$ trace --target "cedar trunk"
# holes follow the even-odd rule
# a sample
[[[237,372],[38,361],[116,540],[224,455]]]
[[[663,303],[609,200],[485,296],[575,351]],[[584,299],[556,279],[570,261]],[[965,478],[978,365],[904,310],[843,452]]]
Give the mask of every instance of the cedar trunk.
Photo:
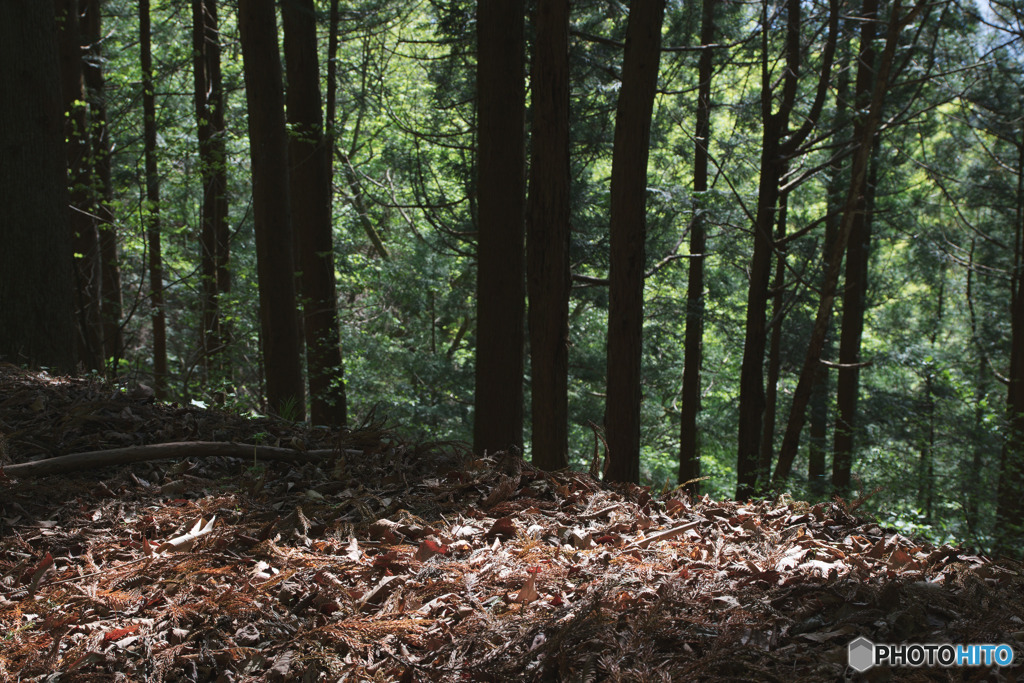
[[[150,283],[150,297],[152,309],[154,391],[158,398],[165,398],[167,390],[167,374],[166,320],[164,309],[160,214],[160,190],[156,151],[157,130],[155,116],[155,99],[151,49],[150,0],[140,0],[139,8],[140,26],[140,61],[142,72],[144,127],[144,145],[146,188],[146,203],[145,218],[148,248],[148,267]]]
[[[287,69],[287,109],[290,126],[289,149],[292,222],[298,249],[299,280],[304,326],[306,357],[312,421],[316,424],[344,425],[346,421],[346,406],[335,291],[331,209],[332,189],[329,154],[323,128],[314,5],[313,0],[284,0],[282,4],[285,52]]]
[[[0,359],[7,362],[48,367],[62,373],[75,370],[75,340],[72,294],[72,250],[69,226],[67,176],[64,147],[63,115],[54,10],[50,2],[27,1],[23,2],[0,2],[0,92],[0,178],[0,205],[6,209],[0,228]]]
[[[107,123],[107,113],[102,49],[101,0],[85,0],[81,26],[88,56],[83,65],[90,119],[94,179],[92,187],[99,244],[102,334],[104,358],[109,361],[111,371],[116,371],[123,347],[121,326],[122,298],[117,238],[111,204],[113,193],[111,173],[111,146]]]
[[[568,319],[571,282],[569,255],[570,229],[569,76],[568,44],[570,8],[568,0],[552,0],[538,5],[536,16],[536,34],[531,82],[533,119],[527,233],[529,320],[531,363],[532,457],[533,465],[548,470],[568,467]]]
[[[70,189],[69,212],[75,268],[75,298],[79,328],[78,339],[78,358],[90,370],[100,370],[103,366],[103,348],[101,334],[101,280],[98,236],[92,205],[88,108],[86,104],[78,0],[56,0],[60,44],[61,85],[65,115],[65,133]]]
[[[475,388],[474,451],[480,453],[522,446],[523,433],[524,253],[525,158],[524,133],[525,120],[524,67],[524,3],[520,0],[479,3],[477,7],[478,69],[478,196],[477,341]]]
[[[701,407],[701,369],[703,358],[704,300],[704,274],[707,244],[706,234],[705,197],[708,187],[708,171],[710,138],[711,90],[713,71],[713,50],[709,47],[714,41],[714,21],[716,0],[702,0],[701,46],[705,46],[698,63],[698,102],[696,116],[696,142],[694,152],[693,208],[694,214],[691,224],[684,349],[684,367],[681,402],[679,484],[692,481],[687,490],[694,496],[699,492],[699,482],[693,481],[701,477],[700,444],[697,420]]]
[[[873,195],[873,181],[860,190],[847,248],[841,324],[839,357],[840,367],[837,377],[837,413],[834,432],[832,484],[836,493],[842,496],[848,496],[851,476],[854,424],[859,387],[859,361],[867,288],[868,262],[871,221],[869,210],[874,202],[868,197]],[[877,0],[865,0],[862,11],[863,17],[855,90],[855,112],[865,111],[870,104],[876,69],[875,41],[879,7]],[[860,140],[864,134],[864,116],[857,116],[854,121],[854,140]]]
[[[201,219],[202,326],[200,337],[205,375],[210,378],[211,372],[221,380],[228,371],[216,359],[224,351],[228,340],[227,330],[221,319],[219,296],[230,291],[230,277],[227,267],[229,254],[226,150],[224,109],[225,105],[220,63],[220,38],[216,0],[192,0],[193,40],[194,105],[197,122],[197,134],[203,196]]]
[[[1024,502],[1021,493],[1024,488],[1024,140],[1018,144],[1018,173],[1016,227],[1013,270],[1010,282],[1011,347],[1007,394],[1007,423],[1006,436],[1001,454],[999,482],[997,492],[997,518],[1002,535],[998,542],[998,548],[1005,553],[1021,556],[1021,543],[1024,538]]]
[[[239,23],[246,91],[253,185],[253,198],[261,333],[268,405],[270,412],[299,420],[305,418],[305,399],[301,367],[288,186],[288,161],[281,68],[278,47],[277,26],[273,0],[247,0],[239,4]]]
[[[652,114],[659,70],[661,35],[665,0],[632,3],[628,20],[613,145],[610,202],[610,246],[606,421],[609,458],[604,478],[609,481],[639,482],[643,300],[645,261],[647,168]]]

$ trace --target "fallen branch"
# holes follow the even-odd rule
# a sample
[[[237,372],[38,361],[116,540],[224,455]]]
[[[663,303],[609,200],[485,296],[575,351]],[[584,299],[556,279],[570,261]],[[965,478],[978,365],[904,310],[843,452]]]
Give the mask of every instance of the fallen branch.
[[[95,468],[100,467],[166,459],[179,459],[187,457],[208,457],[219,456],[262,461],[309,462],[329,457],[338,453],[332,449],[302,451],[286,448],[225,442],[200,442],[177,442],[110,449],[53,457],[41,460],[4,466],[0,471],[9,476],[41,476]]]

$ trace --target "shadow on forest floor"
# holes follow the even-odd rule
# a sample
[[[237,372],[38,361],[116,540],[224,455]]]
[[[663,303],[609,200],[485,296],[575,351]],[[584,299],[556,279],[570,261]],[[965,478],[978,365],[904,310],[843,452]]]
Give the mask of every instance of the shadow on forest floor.
[[[507,454],[479,458],[458,444],[410,444],[377,427],[348,431],[303,428],[283,422],[161,404],[85,380],[54,378],[0,365],[0,466],[79,452],[173,442],[220,441],[334,452],[307,462],[262,462],[217,456],[148,462],[40,477],[0,472],[0,672],[2,680],[149,681],[431,680],[818,681],[862,677],[866,680],[1016,680],[1024,667],[1024,577],[1021,563],[996,563],[953,547],[921,544],[852,516],[836,502],[811,506],[786,499],[752,504],[653,496],[641,486],[606,486],[581,472],[544,473]],[[1019,653],[1012,668],[875,668],[860,677],[847,666],[847,644],[861,635],[876,643],[1008,643]]]

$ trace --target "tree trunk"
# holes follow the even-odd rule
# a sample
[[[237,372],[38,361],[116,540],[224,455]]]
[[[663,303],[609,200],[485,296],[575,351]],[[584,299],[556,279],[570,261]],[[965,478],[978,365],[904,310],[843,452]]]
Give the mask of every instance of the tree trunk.
[[[269,412],[300,421],[305,418],[305,397],[301,369],[288,186],[288,161],[281,68],[278,46],[277,26],[273,0],[247,0],[239,5],[239,24],[248,110],[248,121],[253,179],[253,196],[261,333]]]
[[[217,385],[224,380],[227,369],[218,360],[228,342],[227,328],[222,322],[219,303],[220,296],[230,291],[230,277],[227,267],[229,257],[227,179],[227,159],[224,110],[225,104],[220,65],[220,38],[216,0],[192,0],[194,100],[197,128],[198,149],[203,193],[201,228],[202,315],[200,336],[204,374]]]
[[[94,200],[93,205],[98,227],[100,282],[102,298],[100,311],[104,358],[110,362],[110,371],[116,372],[124,347],[121,328],[122,298],[117,237],[111,205],[113,193],[111,173],[111,149],[107,121],[107,112],[102,50],[101,0],[85,0],[85,10],[82,16],[83,36],[86,40],[88,57],[83,64],[91,124],[91,133],[94,180],[93,184]]]
[[[1005,554],[1021,555],[1021,543],[1024,538],[1024,501],[1021,494],[1024,489],[1024,140],[1018,144],[1016,235],[1014,239],[1014,260],[1010,286],[1010,312],[1011,318],[1010,365],[1007,394],[1007,431],[1001,455],[996,514],[1001,535],[997,542],[998,549]]]
[[[331,202],[332,198],[331,167],[322,121],[314,0],[282,0],[285,55],[288,79],[287,96],[287,112],[291,128],[289,140],[289,173],[292,208],[292,221],[298,247],[299,282],[304,326],[306,357],[312,421],[316,424],[343,426],[346,422],[346,403],[335,291]]]
[[[0,359],[10,363],[48,367],[57,372],[73,372],[76,360],[73,305],[72,254],[68,211],[68,182],[64,145],[63,112],[55,17],[52,3],[34,1],[0,2],[0,100],[0,205],[6,211],[0,225]]]
[[[535,26],[536,32],[531,82],[533,120],[527,234],[530,351],[531,355],[532,463],[544,470],[554,470],[568,467],[568,320],[571,279],[569,256],[570,230],[569,45],[569,0],[553,0],[537,5]]]
[[[857,402],[859,391],[860,354],[866,308],[871,236],[877,167],[878,140],[876,136],[867,185],[855,214],[847,249],[841,323],[837,393],[837,413],[834,431],[833,489],[840,497],[849,495]]]
[[[828,487],[826,476],[826,449],[829,417],[830,377],[829,367],[822,361],[815,366],[809,410],[808,459],[808,480],[812,496],[816,498],[824,495]],[[827,271],[827,263],[837,237],[842,208],[845,197],[845,175],[842,162],[837,156],[830,166],[826,200],[827,204],[822,259]],[[832,125],[834,130],[843,131],[849,127],[849,52],[844,40],[836,92],[836,108]],[[834,351],[831,315],[827,324],[826,336],[820,361],[831,359]]]
[[[771,334],[768,348],[765,405],[759,450],[758,477],[761,482],[769,479],[774,451],[776,430],[776,417],[778,405],[778,386],[781,376],[781,355],[786,263],[786,253],[784,249],[775,248],[775,269],[769,294],[772,304]],[[784,194],[779,197],[779,209],[776,230],[776,245],[785,239],[788,208],[788,196]]]
[[[140,62],[142,72],[146,193],[145,221],[148,247],[148,264],[152,312],[154,392],[159,399],[167,396],[167,373],[166,322],[164,309],[160,214],[160,191],[156,152],[156,140],[155,99],[151,47],[150,0],[140,0],[139,6],[140,28]]]
[[[90,370],[101,370],[103,366],[103,348],[101,334],[101,281],[98,234],[93,215],[91,184],[89,125],[85,93],[78,0],[56,0],[60,45],[61,78],[64,109],[66,113],[65,134],[70,186],[69,211],[75,267],[77,319],[79,324],[78,359]]]
[[[610,249],[607,363],[606,431],[609,456],[605,478],[609,481],[639,482],[640,415],[641,411],[641,368],[645,259],[647,171],[651,123],[659,69],[661,34],[666,0],[632,3],[628,20],[614,135],[610,199]]]
[[[789,162],[817,124],[825,101],[837,39],[838,9],[836,0],[830,1],[829,30],[822,56],[822,63],[813,103],[798,129],[789,132],[790,118],[796,102],[802,62],[801,31],[801,0],[788,0],[785,51],[785,69],[781,81],[778,110],[774,112],[773,78],[769,67],[768,40],[770,25],[767,1],[762,6],[761,114],[763,125],[761,171],[758,192],[758,207],[754,222],[754,248],[749,271],[749,286],[740,390],[737,471],[737,498],[743,499],[762,491],[767,484],[768,469],[762,470],[761,448],[765,402],[763,378],[765,353],[768,286],[774,247],[772,233],[780,196],[780,182]]]
[[[740,382],[736,498],[745,500],[765,486],[765,472],[759,472],[761,461],[760,453],[766,403],[764,383],[764,367],[767,332],[767,310],[773,246],[772,233],[777,213],[781,178],[787,164],[780,151],[794,103],[801,58],[800,42],[800,0],[787,0],[786,70],[782,88],[782,99],[777,112],[773,112],[775,96],[769,66],[768,42],[769,22],[767,3],[762,6],[761,98],[762,138],[757,210],[753,227],[754,246],[748,273],[749,280],[745,324],[744,346]]]
[[[692,496],[699,494],[701,470],[700,456],[701,450],[697,419],[701,409],[701,371],[703,359],[704,303],[704,275],[707,245],[706,232],[706,195],[708,188],[708,170],[711,129],[711,85],[713,73],[713,50],[709,47],[714,41],[716,0],[702,0],[701,46],[705,46],[698,63],[698,99],[696,117],[696,143],[694,149],[693,210],[690,232],[685,335],[684,342],[684,369],[682,383],[680,430],[680,463],[677,483],[693,482],[686,487]]]
[[[873,183],[869,182],[855,210],[847,251],[839,352],[840,367],[837,380],[837,414],[834,432],[833,488],[838,495],[845,496],[849,494],[851,475],[854,425],[859,384],[859,359],[866,301],[869,248],[871,221],[869,209],[873,207],[868,195],[874,196]],[[878,17],[878,0],[865,0],[862,10],[861,36],[855,90],[855,111],[862,112],[870,105],[876,70],[875,40]],[[863,137],[864,117],[856,116],[854,122],[854,140]]]
[[[850,186],[845,203],[836,240],[827,263],[827,270],[808,347],[795,391],[793,402],[773,481],[777,487],[788,479],[796,454],[810,396],[816,367],[820,360],[835,297],[842,261],[842,255],[846,248],[863,191],[875,135],[880,119],[898,40],[903,28],[915,19],[924,8],[924,0],[920,0],[904,17],[900,17],[901,0],[894,0],[885,45],[879,61],[878,71],[869,106],[863,114],[861,133],[856,142],[858,146],[851,163]]]
[[[524,250],[525,161],[524,130],[525,125],[524,62],[524,3],[520,0],[481,3],[477,5],[478,182],[477,344],[475,383],[474,451],[479,453],[523,446]]]

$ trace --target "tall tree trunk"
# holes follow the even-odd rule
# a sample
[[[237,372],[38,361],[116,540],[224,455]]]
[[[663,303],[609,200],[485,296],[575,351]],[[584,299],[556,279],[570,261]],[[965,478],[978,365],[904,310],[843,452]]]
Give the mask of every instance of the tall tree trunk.
[[[808,459],[808,479],[812,496],[819,497],[824,495],[828,487],[826,476],[826,456],[830,393],[829,389],[830,377],[829,367],[822,361],[815,366],[809,410]],[[825,270],[837,236],[845,194],[845,175],[842,161],[837,153],[830,166],[826,200],[827,208],[822,255]],[[834,130],[843,131],[848,128],[849,120],[849,51],[845,40],[841,52],[841,62],[836,90],[836,107],[832,125]],[[829,360],[834,352],[831,315],[820,361]]]
[[[707,243],[706,216],[709,152],[711,133],[711,88],[713,72],[713,52],[710,46],[714,43],[716,0],[702,0],[701,44],[703,48],[698,65],[698,99],[696,117],[696,143],[694,148],[693,213],[690,229],[690,257],[688,271],[685,336],[684,341],[684,365],[681,400],[679,484],[689,482],[688,491],[695,496],[699,493],[699,479],[701,475],[700,442],[697,419],[701,409],[701,369],[703,361],[704,305],[704,277]]]
[[[925,373],[924,394],[921,413],[924,433],[922,437],[919,458],[918,485],[918,509],[924,511],[924,522],[931,523],[933,516],[935,455],[936,439],[936,424],[935,365],[934,361],[926,362]],[[933,358],[936,352],[936,345],[941,327],[944,309],[945,277],[945,267],[940,270],[935,319],[929,337],[929,347]]]
[[[833,488],[838,495],[845,496],[849,494],[857,403],[859,391],[860,354],[866,308],[870,246],[877,175],[877,154],[879,143],[876,135],[867,183],[855,214],[847,249],[841,323],[837,393],[837,413],[834,433]]]
[[[230,291],[230,275],[227,268],[229,256],[227,178],[227,156],[225,134],[225,100],[222,83],[220,60],[220,38],[216,0],[192,0],[194,100],[203,195],[201,226],[202,315],[200,336],[205,376],[217,383],[226,379],[224,365],[218,361],[228,342],[227,328],[222,321],[219,303],[220,296]]]
[[[759,480],[766,480],[770,475],[775,443],[778,396],[778,386],[781,376],[781,354],[784,305],[784,296],[786,264],[786,251],[781,248],[775,248],[775,269],[769,294],[772,304],[771,334],[768,348],[765,405],[758,464]],[[780,244],[785,239],[788,209],[788,194],[782,194],[779,198],[779,207],[775,243]]]
[[[291,126],[289,141],[289,172],[293,226],[298,247],[299,282],[303,314],[308,381],[311,404],[311,419],[315,424],[344,425],[346,421],[346,403],[335,291],[331,203],[332,199],[331,166],[323,127],[314,4],[312,0],[282,0],[285,53],[288,81],[286,102],[289,122]]]
[[[5,212],[0,229],[0,359],[12,363],[48,367],[59,372],[73,372],[75,365],[75,336],[73,306],[72,253],[68,211],[68,179],[64,145],[64,123],[54,4],[30,0],[22,2],[0,2],[0,109],[0,203]]]
[[[983,438],[985,413],[986,383],[988,360],[981,338],[981,332],[974,306],[974,284],[976,237],[972,237],[966,273],[965,296],[969,314],[972,341],[977,353],[977,366],[974,385],[974,435],[971,461],[964,463],[962,477],[965,521],[969,538],[976,538],[979,530],[979,519],[981,505],[986,498],[982,488],[981,473],[988,450]]]
[[[1024,140],[1018,143],[1016,234],[1014,238],[1014,260],[1010,288],[1010,313],[1011,317],[1010,364],[1007,394],[1007,422],[1006,435],[1001,455],[996,514],[1001,535],[997,542],[997,548],[1004,553],[1021,556],[1021,543],[1024,538],[1024,499],[1021,494],[1024,489]]]
[[[92,204],[88,110],[85,93],[78,0],[56,0],[60,42],[60,56],[64,109],[66,113],[65,134],[70,185],[70,197],[69,210],[75,268],[77,316],[79,324],[78,359],[90,370],[101,370],[103,366],[103,347],[101,335],[101,280],[98,236]]]
[[[525,181],[524,3],[520,0],[481,3],[477,5],[478,181],[477,338],[475,389],[474,450],[479,453],[523,446],[524,249]]]
[[[811,392],[815,370],[820,360],[836,294],[843,254],[846,249],[859,203],[865,187],[867,171],[882,110],[897,46],[903,28],[913,21],[925,8],[924,0],[920,0],[905,16],[900,16],[901,0],[895,0],[884,46],[878,65],[878,70],[869,107],[862,113],[861,134],[856,141],[857,147],[851,163],[850,184],[836,240],[827,263],[827,270],[805,358],[799,377],[773,481],[777,487],[788,479],[797,450]]]
[[[849,492],[856,404],[859,390],[859,359],[866,300],[870,233],[871,225],[869,195],[874,196],[873,183],[868,182],[860,198],[853,217],[846,258],[845,288],[843,296],[837,388],[837,415],[834,429],[833,486],[837,494],[847,496]],[[870,104],[876,73],[875,37],[879,6],[878,0],[867,0],[863,3],[860,45],[855,90],[855,111],[864,112]],[[857,116],[854,121],[854,140],[863,136],[864,116]]]
[[[787,67],[783,83],[783,96],[777,112],[773,112],[775,95],[769,66],[768,37],[770,28],[767,1],[762,5],[761,95],[762,137],[757,210],[753,227],[754,246],[748,273],[749,280],[746,313],[743,357],[741,367],[738,428],[737,485],[736,498],[745,499],[756,493],[764,484],[764,473],[759,473],[761,441],[766,403],[764,383],[764,365],[767,335],[767,310],[773,246],[772,233],[778,209],[779,186],[786,164],[780,153],[781,144],[788,127],[789,118],[794,102],[801,58],[799,39],[801,0],[787,0],[788,16],[786,50]]]
[[[248,110],[248,120],[253,180],[253,196],[261,333],[269,412],[298,420],[305,418],[305,397],[301,368],[289,197],[287,138],[276,18],[273,0],[247,0],[239,5],[239,23]]]
[[[533,107],[527,234],[530,351],[531,355],[532,462],[541,469],[552,470],[568,467],[568,321],[571,280],[569,255],[570,231],[569,46],[569,0],[553,0],[539,4],[536,11],[534,53],[531,80]]]
[[[160,212],[160,188],[156,152],[156,140],[157,136],[151,43],[150,0],[139,0],[140,60],[142,73],[146,193],[145,219],[148,249],[148,267],[150,283],[150,298],[152,313],[154,392],[159,399],[167,396],[167,374],[166,321],[164,307]]]
[[[605,479],[611,481],[637,482],[639,478],[643,304],[645,262],[647,170],[651,123],[659,69],[661,37],[665,0],[631,3],[627,27],[613,145],[610,199],[610,246],[606,421],[609,456]]]
[[[116,371],[123,349],[123,341],[121,327],[122,297],[117,238],[111,204],[113,193],[111,173],[111,149],[108,127],[102,47],[101,0],[85,0],[82,22],[82,32],[87,44],[87,56],[83,64],[91,130],[93,169],[96,178],[93,183],[94,211],[97,220],[100,276],[103,355],[111,364],[110,371]]]
[[[768,470],[762,471],[760,454],[765,404],[764,377],[768,288],[774,246],[772,232],[777,216],[781,180],[789,162],[817,124],[826,98],[837,38],[838,12],[836,0],[830,2],[829,29],[823,52],[821,69],[813,102],[800,127],[794,131],[789,130],[790,119],[797,97],[802,61],[801,32],[801,0],[788,0],[785,51],[785,69],[782,77],[777,111],[773,111],[775,98],[773,77],[769,68],[768,39],[770,25],[767,1],[762,6],[761,113],[763,124],[761,166],[757,210],[754,222],[754,248],[748,275],[749,279],[743,358],[741,366],[737,470],[737,498],[743,499],[761,491],[767,484]]]

